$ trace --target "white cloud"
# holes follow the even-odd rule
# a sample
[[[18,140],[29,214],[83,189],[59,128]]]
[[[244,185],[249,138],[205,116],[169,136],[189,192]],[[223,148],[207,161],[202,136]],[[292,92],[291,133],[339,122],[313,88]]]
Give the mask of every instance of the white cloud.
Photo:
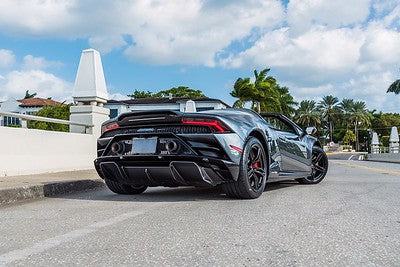
[[[291,32],[295,35],[301,34],[312,28],[314,24],[323,25],[330,29],[354,24],[363,22],[368,17],[370,6],[370,0],[333,0],[335,1],[327,0],[291,0],[288,5],[287,14],[287,20],[290,26]]]
[[[9,67],[14,64],[15,60],[15,56],[13,52],[9,50],[4,49],[0,49],[0,68],[4,68]]]
[[[55,61],[49,61],[42,57],[35,57],[31,55],[27,55],[23,58],[23,62],[22,67],[24,70],[38,70],[45,69],[51,67],[59,67],[63,64],[61,62]]]
[[[364,43],[361,48],[361,61],[373,61],[381,63],[394,63],[400,61],[400,33],[396,31],[386,29],[381,27],[377,27],[373,26],[366,31],[366,39]]]
[[[16,70],[10,72],[3,76],[3,79],[0,79],[0,85],[2,98],[8,98],[13,97],[17,99],[21,98],[25,95],[25,91],[28,90],[31,92],[36,92],[39,97],[45,97],[43,98],[51,97],[56,100],[62,101],[68,98],[71,94],[72,89],[72,85],[64,80],[50,73],[40,70],[26,70],[16,71]]]
[[[235,40],[239,40],[250,35],[255,28],[261,31],[274,27],[283,21],[284,13],[282,3],[278,0],[211,1],[207,0],[194,0],[160,1],[156,0],[98,1],[73,1],[3,0],[0,4],[0,31],[12,34],[51,37],[74,38],[89,38],[89,43],[99,50],[106,52],[123,47],[127,43],[121,36],[126,36],[132,40],[124,53],[131,59],[154,64],[200,64],[210,66],[215,66],[215,56]]]
[[[90,37],[89,40],[89,45],[93,48],[101,52],[102,53],[108,53],[115,49],[118,49],[128,44],[126,42],[121,35],[111,35],[109,36],[105,35],[103,36],[98,36]]]

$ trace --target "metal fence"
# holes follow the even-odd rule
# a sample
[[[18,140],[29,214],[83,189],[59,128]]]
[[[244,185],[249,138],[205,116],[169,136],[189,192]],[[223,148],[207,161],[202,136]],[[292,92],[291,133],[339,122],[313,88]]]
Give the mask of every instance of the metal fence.
[[[94,126],[95,125],[76,122],[65,120],[50,118],[31,115],[7,112],[1,112],[0,110],[0,118],[3,117],[19,118],[22,129],[23,128],[28,128],[27,125],[27,121],[38,121],[52,123],[68,125],[73,125],[78,126],[85,127],[85,132],[88,133],[88,130],[94,127]]]

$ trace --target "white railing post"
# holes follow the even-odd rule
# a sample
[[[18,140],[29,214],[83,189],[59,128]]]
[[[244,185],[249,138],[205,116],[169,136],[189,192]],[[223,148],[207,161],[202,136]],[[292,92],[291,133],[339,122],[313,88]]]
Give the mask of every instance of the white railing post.
[[[380,153],[379,143],[379,139],[377,134],[378,133],[374,132],[373,133],[371,144],[371,153],[374,154]]]
[[[391,132],[389,140],[389,153],[399,153],[399,138],[398,131],[397,127],[393,126],[391,130]]]

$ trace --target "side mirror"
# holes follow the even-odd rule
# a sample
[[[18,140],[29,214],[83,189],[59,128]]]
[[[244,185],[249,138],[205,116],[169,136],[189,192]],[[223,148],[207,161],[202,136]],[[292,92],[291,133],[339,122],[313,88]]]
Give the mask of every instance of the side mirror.
[[[305,131],[308,135],[314,135],[317,131],[318,130],[314,127],[307,127]]]

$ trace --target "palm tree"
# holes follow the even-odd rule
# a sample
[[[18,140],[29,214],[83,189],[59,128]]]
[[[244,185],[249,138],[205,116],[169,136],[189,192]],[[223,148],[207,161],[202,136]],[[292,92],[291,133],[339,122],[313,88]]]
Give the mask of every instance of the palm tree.
[[[324,96],[322,100],[319,102],[318,107],[321,110],[322,116],[326,121],[328,124],[329,133],[331,143],[333,140],[333,134],[334,126],[333,124],[336,119],[341,112],[337,104],[339,102],[338,98],[331,95],[327,95],[329,96]]]
[[[354,100],[352,99],[343,99],[338,105],[341,110],[342,110],[343,114],[346,124],[346,131],[348,130],[349,126],[349,122],[350,116],[352,112],[352,110],[354,106]]]
[[[311,100],[304,100],[300,102],[299,107],[296,112],[295,119],[295,121],[303,127],[312,126],[318,127],[321,123],[320,114],[318,114],[318,111],[317,106],[315,101]]]
[[[273,111],[280,111],[279,98],[279,93],[276,88],[277,84],[276,79],[270,76],[266,76],[270,69],[265,69],[260,72],[256,70],[254,72],[255,79],[254,83],[251,83],[250,78],[238,78],[235,83],[233,91],[230,93],[230,95],[239,99],[234,103],[234,107],[243,107],[245,103],[250,101],[252,108],[258,111]]]
[[[394,81],[389,87],[387,91],[387,93],[392,92],[396,94],[400,94],[400,79],[399,79],[395,81]]]
[[[245,103],[246,102],[250,100],[251,93],[254,89],[254,85],[250,82],[250,78],[244,78],[246,79],[238,78],[234,85],[234,89],[233,90],[230,94],[234,97],[239,99],[233,104],[233,107],[239,108],[243,108]]]
[[[270,69],[267,68],[259,72],[259,74],[257,70],[254,71],[255,80],[254,85],[254,89],[252,96],[253,103],[253,107],[259,112],[263,111],[276,112],[280,112],[282,111],[280,107],[279,98],[279,93],[277,89],[278,85],[276,79],[271,76],[266,76]]]
[[[295,113],[296,111],[295,106],[299,105],[298,104],[293,98],[291,94],[290,96],[289,89],[286,87],[280,87],[278,84],[277,89],[278,93],[279,91],[279,98],[278,100],[280,105],[280,109],[282,114],[288,117],[292,117]]]
[[[359,127],[363,125],[364,126],[369,126],[371,123],[371,116],[366,106],[366,103],[362,101],[355,101],[353,105],[349,119],[350,121],[354,123],[354,127],[356,140],[356,151],[360,150],[359,149],[359,137],[358,135]]]
[[[27,90],[25,95],[24,99],[34,98],[37,94],[38,93],[34,93],[30,94],[29,91],[30,90]]]

